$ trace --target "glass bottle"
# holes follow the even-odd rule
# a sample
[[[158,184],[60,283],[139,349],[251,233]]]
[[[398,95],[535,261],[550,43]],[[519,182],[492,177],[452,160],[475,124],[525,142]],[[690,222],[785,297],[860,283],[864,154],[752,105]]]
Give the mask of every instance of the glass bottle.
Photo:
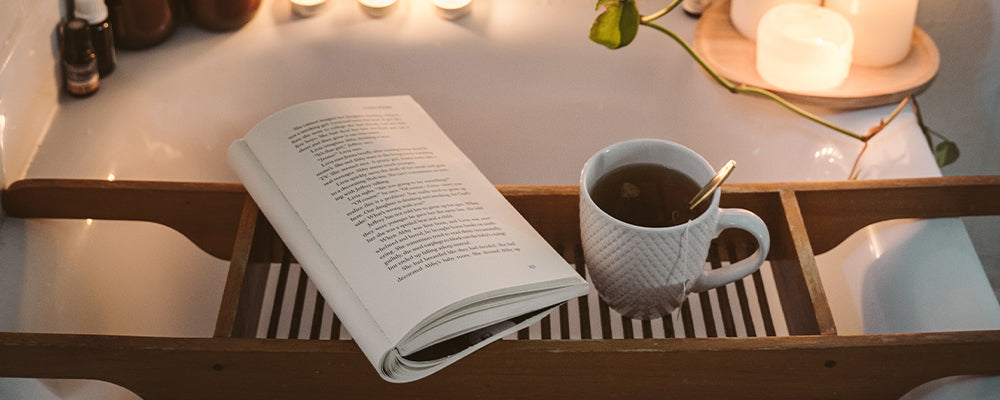
[[[97,59],[99,73],[101,77],[108,76],[114,69],[117,61],[112,27],[109,21],[109,16],[108,9],[103,0],[75,0],[74,5],[74,16],[88,21],[91,39]]]
[[[99,89],[99,76],[97,60],[91,40],[88,21],[74,17],[62,26],[63,40],[61,59],[64,85],[65,90],[71,95],[78,97],[90,96]]]

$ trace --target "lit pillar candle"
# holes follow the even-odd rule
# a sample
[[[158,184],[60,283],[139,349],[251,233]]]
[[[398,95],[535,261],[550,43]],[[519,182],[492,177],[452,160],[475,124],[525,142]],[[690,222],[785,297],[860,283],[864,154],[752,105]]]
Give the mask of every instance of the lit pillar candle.
[[[309,17],[318,13],[323,7],[327,0],[290,0],[293,12],[302,17]]]
[[[358,2],[364,11],[371,17],[378,18],[387,15],[389,12],[397,2],[396,0],[358,0]]]
[[[911,46],[913,29],[919,0],[826,0],[825,7],[835,10],[848,20],[854,32],[855,41],[853,55],[854,63],[858,65],[877,67],[889,66],[902,61],[908,54]]]
[[[834,11],[813,5],[785,4],[775,7],[763,15],[758,26],[756,62],[758,72],[765,81],[785,91],[811,91],[832,89],[841,84],[849,73],[852,56],[853,33],[847,20]]]
[[[467,15],[471,10],[471,6],[472,0],[434,0],[433,2],[437,10],[439,15],[446,19],[452,20]]]
[[[803,4],[820,5],[822,0],[732,0],[730,8],[730,19],[735,28],[744,36],[752,40],[756,40],[758,22],[767,11],[776,6],[783,4],[794,3]]]

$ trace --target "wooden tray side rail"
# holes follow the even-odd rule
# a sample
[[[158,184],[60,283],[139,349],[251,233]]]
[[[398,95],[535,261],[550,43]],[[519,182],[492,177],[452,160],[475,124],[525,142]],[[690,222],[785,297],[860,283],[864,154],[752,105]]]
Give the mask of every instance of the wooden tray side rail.
[[[876,222],[899,218],[933,218],[1000,214],[1000,176],[966,176],[962,177],[853,181],[724,185],[722,207],[744,207],[761,215],[770,228],[784,217],[773,214],[774,197],[781,192],[792,192],[799,201],[814,254],[825,253],[862,227]],[[208,253],[226,260],[230,259],[246,196],[242,185],[222,183],[125,181],[62,179],[29,179],[15,182],[3,192],[3,207],[6,215],[19,218],[77,218],[148,221],[162,224],[179,231]],[[560,241],[579,236],[577,186],[499,186],[500,190],[549,241]]]
[[[933,218],[1000,215],[1000,176],[969,176],[961,177],[869,181],[861,185],[855,182],[820,184],[799,184],[795,189],[813,248],[813,253],[821,254],[833,248],[853,233],[870,224],[884,220],[911,218]]]
[[[725,185],[722,206],[748,208],[764,218],[772,234],[771,262],[790,337],[587,340],[513,340],[496,342],[435,375],[411,384],[390,384],[380,380],[352,341],[336,340],[253,339],[261,313],[261,296],[269,262],[293,262],[270,227],[239,185],[206,185],[203,193],[197,184],[126,182],[35,181],[17,182],[3,195],[7,216],[39,218],[98,218],[154,221],[175,228],[207,251],[228,240],[229,251],[215,249],[209,253],[232,260],[214,338],[158,338],[103,335],[0,333],[0,376],[12,377],[97,379],[119,384],[147,399],[403,398],[594,398],[660,398],[666,395],[682,398],[871,399],[897,398],[920,383],[951,375],[1000,375],[1000,331],[955,332],[852,336],[837,335],[813,255],[835,246],[860,227],[886,219],[1000,214],[1000,176],[850,182]],[[577,188],[573,186],[550,187],[498,187],[539,232],[571,262],[585,263],[579,250]],[[141,205],[149,200],[174,209],[166,211]],[[209,213],[221,213],[207,224],[196,221]],[[740,241],[728,230],[720,239]],[[66,211],[63,202],[79,202]]]
[[[126,181],[56,179],[31,179],[14,182],[3,193],[3,205],[6,216],[21,218],[54,218],[128,220],[154,222],[173,228],[183,234],[196,245],[211,255],[223,259],[230,259],[244,201],[247,196],[244,187],[238,184],[178,182]]]
[[[854,232],[871,223],[898,218],[927,218],[993,215],[1000,214],[1000,176],[968,176],[960,177],[802,183],[724,184],[722,206],[746,208],[762,216],[770,228],[780,224],[784,217],[775,213],[785,211],[774,200],[781,192],[792,192],[799,203],[814,254],[821,254],[836,246]],[[133,220],[159,223],[179,231],[208,253],[223,259],[230,259],[246,196],[245,190],[238,184],[213,183],[48,179],[29,179],[15,182],[2,193],[5,215],[20,218],[55,218]],[[577,186],[498,186],[500,190],[550,242],[579,239]]]

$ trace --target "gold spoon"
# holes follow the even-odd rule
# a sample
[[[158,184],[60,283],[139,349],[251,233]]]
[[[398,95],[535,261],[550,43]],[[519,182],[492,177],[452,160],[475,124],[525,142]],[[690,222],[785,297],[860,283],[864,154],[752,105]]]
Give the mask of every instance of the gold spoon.
[[[701,202],[710,197],[719,186],[728,178],[735,166],[735,161],[730,159],[716,174],[694,197],[689,203],[689,209],[694,210]]]

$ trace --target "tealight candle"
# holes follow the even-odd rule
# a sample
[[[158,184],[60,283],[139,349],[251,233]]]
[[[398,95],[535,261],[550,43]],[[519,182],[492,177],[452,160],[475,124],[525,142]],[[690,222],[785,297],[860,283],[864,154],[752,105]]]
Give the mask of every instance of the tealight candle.
[[[852,58],[853,33],[847,20],[835,11],[812,5],[798,4],[784,4],[771,9],[761,18],[757,33],[756,65],[758,72],[764,80],[780,89],[788,91],[812,91],[832,89],[841,84],[848,76]]]
[[[902,61],[910,50],[915,19],[919,0],[826,0],[825,7],[835,10],[846,18],[852,26],[855,39],[853,58],[855,64],[864,66],[881,67],[892,65]]]
[[[468,14],[471,10],[471,6],[472,0],[434,0],[433,2],[436,7],[438,14],[443,18],[451,20],[459,18]]]
[[[794,3],[801,4],[820,5],[822,0],[732,0],[730,7],[730,19],[734,27],[744,36],[752,40],[756,40],[757,28],[760,19],[767,11],[776,6],[783,4]]]
[[[318,13],[322,9],[326,2],[326,0],[289,0],[294,13],[302,17],[310,17]]]
[[[397,2],[396,0],[357,0],[360,5],[368,15],[374,18],[382,17],[388,14]]]

